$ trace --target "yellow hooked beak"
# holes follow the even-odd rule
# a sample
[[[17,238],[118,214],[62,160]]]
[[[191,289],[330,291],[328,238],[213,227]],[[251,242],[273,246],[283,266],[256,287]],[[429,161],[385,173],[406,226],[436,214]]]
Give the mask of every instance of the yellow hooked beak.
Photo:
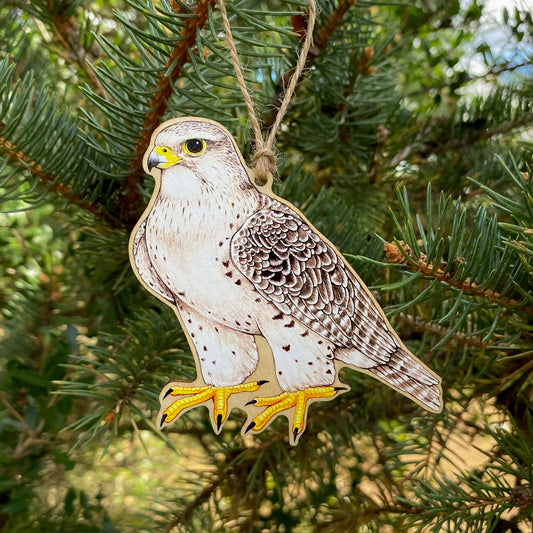
[[[156,146],[150,154],[147,161],[148,171],[155,167],[161,169],[165,169],[178,163],[182,160],[182,158],[174,154],[170,148],[163,146]]]

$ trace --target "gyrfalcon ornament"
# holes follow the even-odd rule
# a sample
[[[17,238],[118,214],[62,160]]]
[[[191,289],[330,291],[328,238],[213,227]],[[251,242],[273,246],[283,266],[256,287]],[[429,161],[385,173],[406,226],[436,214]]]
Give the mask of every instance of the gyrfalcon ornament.
[[[291,204],[271,193],[270,186],[257,187],[231,134],[218,123],[201,118],[184,117],[166,122],[156,129],[144,158],[144,168],[155,178],[155,188],[150,202],[130,238],[130,257],[136,275],[147,290],[174,309],[187,337],[198,368],[195,382],[171,382],[162,390],[158,426],[164,427],[195,406],[205,404],[210,410],[213,427],[218,434],[233,407],[245,408],[249,417],[243,427],[243,434],[263,431],[280,413],[289,418],[291,444],[295,444],[305,429],[308,406],[314,401],[330,399],[349,388],[336,377],[343,365],[372,375],[434,413],[442,409],[441,379],[411,354],[393,330],[372,295],[342,255]]]

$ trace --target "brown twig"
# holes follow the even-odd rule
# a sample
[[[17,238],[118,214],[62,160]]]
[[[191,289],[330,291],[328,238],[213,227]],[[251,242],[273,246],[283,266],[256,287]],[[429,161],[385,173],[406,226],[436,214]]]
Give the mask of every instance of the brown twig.
[[[444,336],[448,334],[448,329],[437,324],[426,321],[418,317],[401,313],[397,317],[400,321],[418,330],[426,331],[440,336]],[[468,336],[459,332],[452,334],[450,338],[464,344],[479,347],[484,347],[489,346],[489,342],[483,342],[479,336]]]
[[[533,314],[533,309],[526,306],[521,306],[518,300],[505,297],[499,293],[489,289],[480,289],[476,283],[466,280],[453,280],[454,272],[445,272],[446,263],[441,263],[438,267],[437,266],[427,262],[427,257],[424,253],[417,257],[409,246],[402,241],[385,243],[386,256],[389,262],[404,265],[410,270],[419,272],[423,275],[445,283],[466,293],[487,298],[494,303],[518,309],[529,314]],[[461,258],[456,258],[456,262],[461,262]]]
[[[96,93],[100,96],[104,96],[105,91],[96,74],[87,56],[91,52],[84,49],[80,42],[80,31],[73,18],[66,19],[56,12],[51,12],[51,20],[55,30],[56,37],[64,48],[64,50],[56,49],[59,55],[68,61],[72,61],[77,64],[86,75],[93,86]],[[47,34],[42,34],[45,41],[49,40]]]
[[[350,8],[357,4],[357,0],[341,0],[334,11],[332,12],[323,26],[315,32],[314,45],[307,57],[304,68],[308,69],[314,60],[320,55],[320,51],[324,49],[332,35]],[[263,118],[262,129],[267,130],[271,127],[276,118],[277,111],[281,104],[285,92],[285,88],[289,83],[292,73],[292,69],[288,69],[281,78],[278,84],[270,112]],[[307,26],[300,28],[295,28],[298,33],[304,38],[307,32]]]
[[[85,201],[76,194],[66,185],[56,182],[54,176],[44,171],[40,165],[32,160],[29,156],[21,151],[17,151],[11,142],[3,137],[0,137],[0,147],[10,160],[20,165],[22,163],[26,169],[30,172],[33,177],[39,180],[43,183],[50,189],[58,193],[73,204],[91,213],[98,219],[103,222],[108,226],[115,227],[116,223],[96,205]],[[0,124],[0,132],[2,128],[2,124]]]
[[[330,15],[324,25],[316,32],[315,43],[320,49],[324,49],[332,35],[350,8],[357,4],[357,0],[341,0],[334,11]]]
[[[468,149],[476,142],[490,141],[495,138],[530,126],[533,119],[533,113],[526,113],[518,118],[505,121],[491,127],[485,127],[484,121],[480,119],[471,123],[458,124],[466,130],[465,134],[452,138],[443,133],[443,126],[449,127],[441,120],[433,117],[427,124],[421,125],[418,133],[412,143],[404,147],[390,158],[390,166],[394,168],[400,161],[412,158],[426,160],[432,155],[454,151]],[[402,145],[402,140],[413,133],[413,127],[397,137],[395,141],[398,145]],[[437,142],[435,132],[439,137]]]
[[[173,518],[168,526],[167,531],[169,533],[176,528],[185,523],[190,519],[196,510],[209,500],[209,499],[228,476],[222,471],[219,476],[214,479],[213,482],[205,486],[200,493],[186,508],[181,514]]]
[[[210,6],[214,6],[217,0],[200,0],[196,5],[194,17],[185,18],[185,25],[175,47],[171,52],[156,86],[157,91],[149,107],[151,110],[144,120],[135,151],[136,155],[130,165],[131,172],[124,186],[125,195],[121,197],[119,206],[120,218],[126,225],[131,226],[138,220],[141,200],[136,187],[137,182],[143,178],[142,159],[149,144],[152,132],[159,124],[168,107],[168,100],[173,92],[173,86],[181,75],[183,68],[189,60],[189,49],[195,46],[197,31],[203,27],[207,20]],[[177,12],[181,12],[183,8],[176,2],[172,2],[173,9]],[[171,72],[167,74],[168,69],[174,65]]]
[[[508,63],[504,65],[494,65],[488,69],[485,73],[473,76],[469,73],[464,72],[460,73],[465,76],[463,79],[463,85],[464,85],[473,81],[482,80],[486,79],[492,76],[498,76],[504,73],[517,71],[515,70],[527,67],[531,64],[528,62],[524,62],[517,64]],[[431,91],[438,91],[450,87],[452,80],[448,79],[437,85],[425,85],[421,88],[413,91],[405,95],[409,98],[427,94]]]
[[[27,455],[31,452],[33,446],[38,445],[47,446],[53,444],[49,439],[39,438],[43,431],[46,422],[42,419],[34,430],[27,423],[23,416],[12,406],[4,392],[0,390],[0,403],[4,404],[4,405],[12,418],[18,421],[21,426],[21,432],[19,435],[18,443],[15,449],[11,454],[11,458],[16,461]]]

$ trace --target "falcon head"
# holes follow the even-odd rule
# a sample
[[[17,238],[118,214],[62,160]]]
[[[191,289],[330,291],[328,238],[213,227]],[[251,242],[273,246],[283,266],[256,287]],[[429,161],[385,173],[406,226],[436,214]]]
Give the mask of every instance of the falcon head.
[[[212,187],[225,186],[237,183],[242,186],[243,182],[249,185],[249,179],[238,150],[230,134],[218,124],[202,119],[187,118],[178,120],[160,130],[155,132],[155,141],[152,149],[145,161],[145,165],[149,172],[154,168],[162,169],[162,181],[174,178],[178,181],[193,176],[202,183]]]

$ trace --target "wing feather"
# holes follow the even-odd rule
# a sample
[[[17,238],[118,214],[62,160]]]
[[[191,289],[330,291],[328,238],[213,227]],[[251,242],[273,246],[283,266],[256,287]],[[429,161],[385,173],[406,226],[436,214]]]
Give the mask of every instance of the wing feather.
[[[133,251],[134,263],[138,273],[144,284],[159,296],[170,302],[174,303],[175,301],[173,294],[163,282],[152,265],[148,251],[145,234],[146,220],[139,227],[135,235],[133,246]]]
[[[238,269],[254,286],[258,292],[284,313],[288,313],[340,348],[357,348],[378,364],[386,364],[399,347],[397,340],[388,330],[387,325],[364,286],[345,264],[334,249],[328,244],[290,207],[271,198],[270,204],[249,217],[231,240],[231,257]]]

